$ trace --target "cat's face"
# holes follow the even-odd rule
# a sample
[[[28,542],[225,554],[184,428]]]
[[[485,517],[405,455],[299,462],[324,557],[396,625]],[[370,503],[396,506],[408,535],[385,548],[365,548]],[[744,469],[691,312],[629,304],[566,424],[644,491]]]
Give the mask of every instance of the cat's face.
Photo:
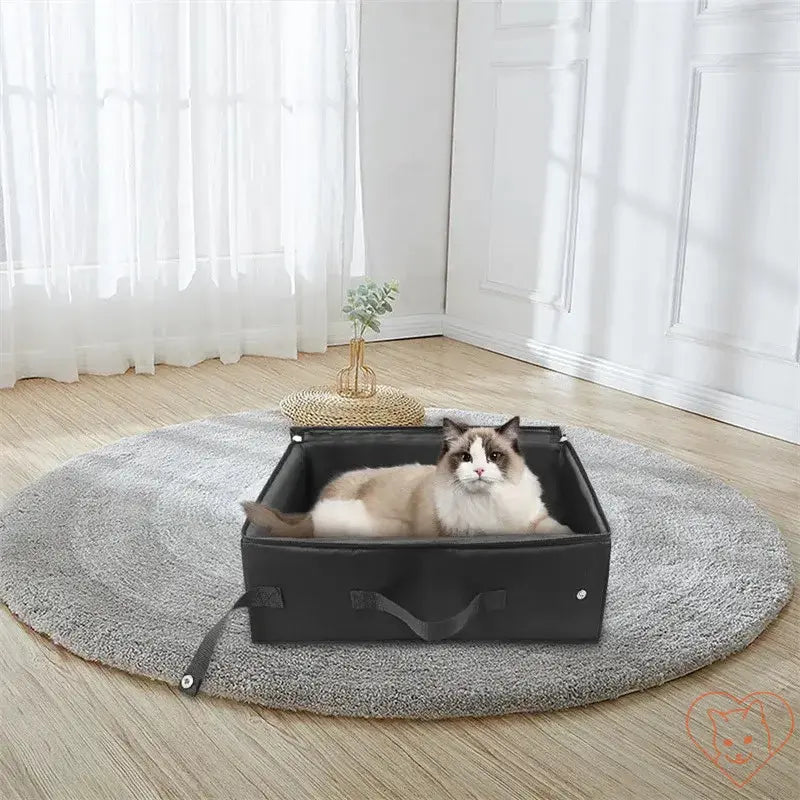
[[[507,481],[517,482],[524,469],[525,463],[518,448],[519,417],[515,417],[498,428],[470,428],[447,419],[443,419],[443,446],[438,469],[448,474],[456,485],[470,492],[490,491],[494,487]]]
[[[709,709],[708,714],[713,726],[714,746],[721,759],[720,763],[743,765],[749,762],[757,752],[759,760],[764,751],[770,751],[770,735],[761,703],[754,700],[750,705],[743,709],[724,711]]]

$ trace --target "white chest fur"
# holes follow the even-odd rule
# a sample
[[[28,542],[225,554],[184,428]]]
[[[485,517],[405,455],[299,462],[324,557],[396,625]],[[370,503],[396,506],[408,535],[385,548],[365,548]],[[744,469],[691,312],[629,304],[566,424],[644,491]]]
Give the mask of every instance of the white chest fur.
[[[491,486],[488,491],[472,492],[448,485],[435,487],[434,498],[439,520],[447,531],[457,531],[463,535],[514,533],[529,533],[532,522],[546,513],[541,498],[541,486],[535,475],[526,469],[519,483],[502,482]]]

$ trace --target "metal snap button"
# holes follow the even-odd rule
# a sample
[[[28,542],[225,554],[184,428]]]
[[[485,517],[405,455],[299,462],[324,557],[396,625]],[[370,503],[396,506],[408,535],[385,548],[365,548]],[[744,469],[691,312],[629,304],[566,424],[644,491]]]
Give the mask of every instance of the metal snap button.
[[[180,686],[184,689],[188,689],[192,687],[194,683],[193,675],[187,674],[182,677]]]
[[[577,592],[576,596],[578,600],[582,600],[586,598],[587,594],[586,590],[585,589],[581,589]]]
[[[292,441],[295,442],[302,442],[304,438],[300,435],[295,435],[293,436],[292,437]]]

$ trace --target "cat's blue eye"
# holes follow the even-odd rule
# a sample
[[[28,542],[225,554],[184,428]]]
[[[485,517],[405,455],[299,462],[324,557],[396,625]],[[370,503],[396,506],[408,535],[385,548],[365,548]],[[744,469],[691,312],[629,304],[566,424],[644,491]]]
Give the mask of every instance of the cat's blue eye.
[[[463,462],[470,462],[472,459],[471,454],[466,452],[461,454],[461,458]]]

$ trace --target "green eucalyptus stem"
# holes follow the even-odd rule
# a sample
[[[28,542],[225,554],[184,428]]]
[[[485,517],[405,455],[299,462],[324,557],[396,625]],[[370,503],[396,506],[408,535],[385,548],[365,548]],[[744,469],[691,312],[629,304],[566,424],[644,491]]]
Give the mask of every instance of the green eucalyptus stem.
[[[399,291],[399,286],[396,281],[386,282],[379,286],[373,280],[369,279],[362,284],[348,290],[346,303],[341,309],[353,326],[354,339],[362,339],[368,328],[377,333],[381,330],[379,317],[393,310],[392,305]]]

